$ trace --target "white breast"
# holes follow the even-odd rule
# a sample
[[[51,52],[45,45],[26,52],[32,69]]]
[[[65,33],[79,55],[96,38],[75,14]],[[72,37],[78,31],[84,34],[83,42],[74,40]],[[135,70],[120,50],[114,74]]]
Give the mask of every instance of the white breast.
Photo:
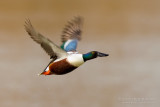
[[[78,67],[82,64],[84,63],[83,57],[82,54],[71,54],[67,57],[67,61],[72,65],[76,67]]]

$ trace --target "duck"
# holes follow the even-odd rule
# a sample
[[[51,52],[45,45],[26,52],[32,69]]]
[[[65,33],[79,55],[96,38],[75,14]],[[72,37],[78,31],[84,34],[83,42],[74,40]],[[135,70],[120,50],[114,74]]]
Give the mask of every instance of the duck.
[[[82,40],[81,39],[82,29],[83,22],[83,18],[79,16],[76,17],[75,17],[66,24],[62,32],[61,38],[62,44],[61,46],[56,45],[56,44],[46,37],[44,36],[40,33],[36,31],[31,22],[30,19],[26,19],[25,21],[25,25],[24,26],[26,31],[31,38],[36,42],[41,45],[41,46],[44,50],[50,57],[51,61],[49,63],[43,71],[43,72],[38,75],[61,75],[69,73],[74,70],[87,61],[98,57],[105,57],[110,55],[96,51],[91,51],[87,53],[83,54],[79,53],[76,49],[77,49],[78,41]]]

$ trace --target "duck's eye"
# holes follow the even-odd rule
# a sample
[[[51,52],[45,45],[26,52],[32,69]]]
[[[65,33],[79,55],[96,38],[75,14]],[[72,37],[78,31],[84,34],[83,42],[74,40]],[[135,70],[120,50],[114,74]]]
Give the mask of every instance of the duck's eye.
[[[96,53],[94,52],[93,50],[92,54]]]

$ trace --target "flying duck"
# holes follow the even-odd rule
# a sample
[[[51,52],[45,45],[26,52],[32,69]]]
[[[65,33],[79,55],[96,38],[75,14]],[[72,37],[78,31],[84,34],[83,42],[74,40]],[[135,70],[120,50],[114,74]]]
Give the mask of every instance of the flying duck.
[[[104,57],[110,55],[96,51],[92,51],[85,54],[78,53],[76,50],[78,41],[81,39],[81,35],[82,31],[81,29],[82,27],[83,21],[82,17],[74,17],[73,19],[69,21],[63,30],[61,37],[62,44],[63,45],[59,46],[54,43],[49,39],[44,36],[35,30],[31,23],[31,22],[28,18],[25,22],[25,29],[33,40],[39,44],[41,45],[41,46],[46,52],[50,57],[51,61],[40,75],[53,75],[51,74],[57,75],[61,75],[66,74],[72,71],[81,65],[85,62],[89,60],[93,59],[97,57]]]

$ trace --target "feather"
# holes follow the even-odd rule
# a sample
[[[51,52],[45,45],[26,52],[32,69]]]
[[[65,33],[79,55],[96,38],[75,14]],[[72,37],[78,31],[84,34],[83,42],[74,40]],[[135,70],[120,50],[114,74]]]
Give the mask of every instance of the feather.
[[[50,55],[50,58],[54,59],[55,61],[55,59],[67,56],[67,53],[55,44],[50,40],[47,38],[43,36],[43,35],[36,31],[32,25],[30,20],[28,18],[25,22],[25,29],[33,40],[39,44],[40,44],[43,49],[45,50],[48,55]]]
[[[70,39],[75,39],[80,40],[81,39],[81,35],[82,31],[81,30],[83,22],[83,21],[82,17],[78,16],[80,17],[75,17],[73,20],[69,21],[67,25],[65,27],[62,33],[61,41],[64,43],[65,42]]]

